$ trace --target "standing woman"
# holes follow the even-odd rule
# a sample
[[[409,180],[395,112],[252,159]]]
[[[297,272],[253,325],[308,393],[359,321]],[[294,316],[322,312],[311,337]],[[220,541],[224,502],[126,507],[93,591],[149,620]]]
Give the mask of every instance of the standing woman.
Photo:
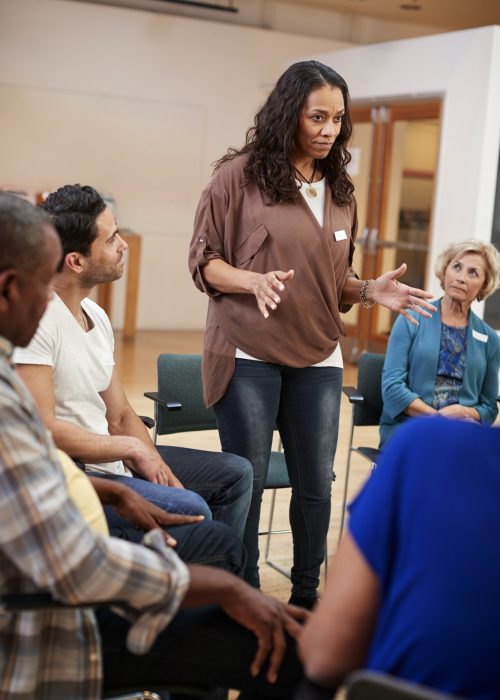
[[[359,281],[351,268],[356,230],[356,206],[346,166],[350,159],[346,148],[351,132],[347,84],[334,70],[314,60],[293,64],[280,78],[246,135],[246,143],[241,150],[232,149],[216,163],[215,174],[199,201],[190,253],[190,267],[196,286],[210,297],[203,353],[203,375],[205,402],[215,410],[223,450],[247,457],[254,467],[253,495],[244,535],[248,558],[245,578],[258,588],[258,530],[261,502],[275,426],[282,438],[292,491],[290,517],[294,546],[291,600],[295,604],[310,608],[315,603],[330,516],[332,468],[336,449],[342,379],[342,358],[338,338],[345,333],[340,313],[359,301],[369,307],[376,302],[411,319],[408,307],[426,317],[434,308],[425,300],[432,295],[396,282],[406,269],[405,265],[374,280]]]

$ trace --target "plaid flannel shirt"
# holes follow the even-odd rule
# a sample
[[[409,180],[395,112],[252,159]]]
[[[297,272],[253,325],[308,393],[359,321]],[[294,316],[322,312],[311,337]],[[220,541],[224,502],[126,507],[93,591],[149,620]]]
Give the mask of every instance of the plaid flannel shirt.
[[[133,622],[128,638],[129,648],[136,653],[145,653],[175,613],[187,589],[188,575],[186,567],[171,550],[165,547],[159,532],[153,531],[145,541],[150,548],[95,534],[87,526],[69,497],[51,438],[42,424],[31,396],[15,371],[11,361],[12,345],[0,336],[0,593],[29,593],[48,590],[59,601],[75,604],[91,601],[119,600],[126,602],[120,612]],[[101,659],[99,638],[93,611],[81,610],[11,613],[0,612],[0,700],[90,700],[100,698],[101,676]]]

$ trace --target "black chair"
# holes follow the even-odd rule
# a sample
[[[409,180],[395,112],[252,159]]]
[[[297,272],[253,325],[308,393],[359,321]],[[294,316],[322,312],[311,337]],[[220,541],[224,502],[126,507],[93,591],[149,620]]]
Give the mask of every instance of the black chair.
[[[382,371],[385,358],[385,354],[371,353],[364,353],[360,358],[358,369],[358,387],[344,386],[343,390],[352,405],[352,416],[346,469],[342,505],[339,539],[343,531],[348,494],[348,486],[350,474],[352,452],[357,453],[370,462],[372,469],[376,466],[376,461],[380,453],[378,448],[370,446],[353,446],[355,426],[374,426],[379,425],[383,406],[381,390]]]
[[[155,408],[154,413],[155,424],[153,439],[156,445],[158,436],[178,433],[217,429],[215,414],[211,408],[206,408],[203,401],[203,395],[201,371],[201,356],[163,353],[157,358],[158,382],[158,392],[145,392],[145,396],[153,400]],[[267,529],[258,533],[265,537],[264,558],[266,564],[283,575],[290,578],[290,572],[270,559],[271,535],[289,533],[291,529],[277,530],[273,529],[273,524],[277,489],[291,488],[284,455],[280,441],[279,449],[271,452],[268,473],[264,488],[272,490],[269,519]]]
[[[461,700],[456,696],[452,696],[424,686],[409,682],[387,674],[369,671],[360,671],[352,674],[347,678],[345,700]]]

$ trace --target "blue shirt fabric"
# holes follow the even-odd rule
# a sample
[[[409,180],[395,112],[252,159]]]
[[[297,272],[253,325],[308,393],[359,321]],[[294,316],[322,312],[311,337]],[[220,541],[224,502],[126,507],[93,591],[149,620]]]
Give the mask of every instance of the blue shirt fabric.
[[[437,372],[432,407],[438,410],[447,405],[459,403],[459,397],[465,371],[465,367],[467,344],[467,327],[454,327],[441,323],[441,336]]]
[[[492,700],[500,698],[500,429],[435,417],[411,421],[400,428],[387,446],[373,475],[351,506],[349,529],[359,549],[380,582],[380,607],[367,663],[368,668],[386,672],[451,693],[478,700]]]

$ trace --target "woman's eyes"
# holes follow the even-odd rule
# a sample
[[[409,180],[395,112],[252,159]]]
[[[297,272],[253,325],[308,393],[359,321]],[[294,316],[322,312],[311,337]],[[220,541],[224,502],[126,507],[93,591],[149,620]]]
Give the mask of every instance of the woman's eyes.
[[[478,271],[474,269],[466,271],[469,276],[470,276],[478,277]],[[462,268],[462,266],[458,263],[457,263],[453,265],[453,269],[456,271],[460,271]]]
[[[312,120],[319,122],[324,120],[324,115],[317,114],[311,116]],[[333,118],[334,121],[338,123],[342,121],[344,115],[338,115]]]

